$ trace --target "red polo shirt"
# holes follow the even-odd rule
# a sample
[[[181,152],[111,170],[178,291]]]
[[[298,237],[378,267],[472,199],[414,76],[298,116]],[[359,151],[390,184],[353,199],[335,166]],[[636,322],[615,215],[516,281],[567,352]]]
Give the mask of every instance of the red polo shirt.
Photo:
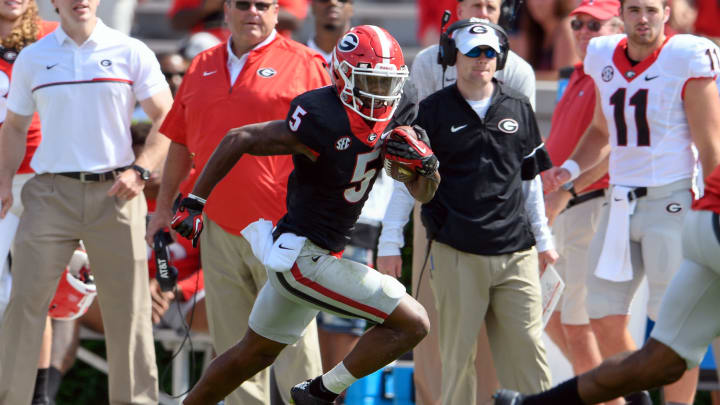
[[[704,194],[702,198],[693,202],[692,208],[695,210],[703,210],[712,211],[716,213],[720,213],[720,165],[714,169],[714,171],[705,179],[704,188]]]
[[[550,134],[545,144],[554,165],[559,166],[571,155],[579,141],[592,121],[595,105],[595,89],[593,79],[584,73],[583,66],[580,62],[575,67],[562,98],[555,107],[552,118]],[[605,176],[583,190],[577,190],[582,193],[598,189],[607,188],[609,176],[605,173]]]
[[[41,129],[39,115],[35,113],[28,131],[27,138],[25,155],[21,164],[17,172],[19,174],[34,173],[30,167],[29,163],[41,141]],[[0,58],[0,83],[5,82],[7,87],[2,88],[2,84],[0,84],[0,91],[4,100],[3,100],[0,113],[1,118],[0,127],[4,121],[7,111],[7,97],[9,89],[10,80],[12,73],[12,61],[6,60],[8,53],[6,52],[6,58]],[[57,28],[58,22],[41,21],[39,23],[38,40]]]
[[[160,130],[173,141],[186,146],[193,155],[193,163],[198,176],[214,150],[229,129],[249,124],[285,118],[292,99],[301,93],[329,84],[329,77],[324,67],[324,58],[303,45],[279,35],[267,45],[250,51],[246,63],[232,87],[227,66],[227,43],[223,43],[200,54],[193,60],[178,91],[173,105]],[[205,210],[206,214],[226,231],[237,235],[251,222],[263,218],[276,222],[286,211],[286,195],[287,179],[293,167],[291,156],[258,156],[244,155],[226,177],[218,183],[209,197]],[[182,186],[184,192],[190,191],[195,177]]]

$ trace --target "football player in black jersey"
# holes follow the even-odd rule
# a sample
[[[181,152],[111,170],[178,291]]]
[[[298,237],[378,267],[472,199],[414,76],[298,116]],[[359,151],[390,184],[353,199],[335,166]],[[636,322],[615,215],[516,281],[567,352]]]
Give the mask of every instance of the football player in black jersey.
[[[425,309],[407,294],[404,287],[394,278],[380,273],[362,264],[339,258],[349,238],[369,192],[386,158],[402,161],[415,168],[417,175],[405,184],[412,195],[422,203],[431,200],[439,183],[438,164],[423,130],[415,127],[417,138],[407,139],[409,129],[394,130],[391,136],[383,136],[397,108],[408,72],[398,42],[383,29],[373,26],[360,26],[352,29],[340,39],[333,53],[332,73],[336,84],[302,94],[293,101],[286,120],[249,125],[231,130],[214,152],[190,195],[182,201],[171,226],[184,236],[196,240],[202,229],[202,208],[212,189],[246,152],[255,155],[293,154],[294,169],[288,181],[287,212],[273,232],[266,226],[264,242],[257,242],[255,237],[266,221],[255,222],[242,232],[268,270],[268,281],[260,292],[251,314],[248,332],[238,344],[216,358],[186,399],[185,404],[215,404],[242,382],[269,365],[286,345],[294,343],[320,309],[347,317],[361,317],[377,324],[365,333],[351,353],[328,373],[294,386],[291,393],[296,404],[332,404],[337,396],[356,380],[379,369],[414,347],[428,333],[429,323]]]

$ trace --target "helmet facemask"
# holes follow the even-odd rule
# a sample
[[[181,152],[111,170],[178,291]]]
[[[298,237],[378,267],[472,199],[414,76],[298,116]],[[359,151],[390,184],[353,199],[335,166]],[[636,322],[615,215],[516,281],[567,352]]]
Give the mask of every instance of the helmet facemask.
[[[341,61],[335,70],[342,78],[344,85],[340,97],[344,105],[350,108],[362,117],[371,121],[386,121],[390,119],[398,106],[404,83],[408,76],[408,70],[405,65],[399,69],[393,64],[378,63],[372,68],[369,64],[359,63],[360,66],[352,66],[346,61]],[[337,59],[334,60],[337,66]]]

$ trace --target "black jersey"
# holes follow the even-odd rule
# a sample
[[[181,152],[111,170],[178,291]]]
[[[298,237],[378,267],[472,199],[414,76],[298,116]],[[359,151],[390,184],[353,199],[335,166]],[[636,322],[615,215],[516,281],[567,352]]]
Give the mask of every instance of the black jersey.
[[[431,95],[420,103],[417,123],[427,130],[433,150],[440,163],[439,170],[442,180],[433,200],[422,206],[422,219],[428,230],[428,235],[459,250],[475,254],[494,255],[529,249],[535,243],[524,207],[521,180],[532,180],[540,172],[552,166],[539,132],[534,114],[527,98],[503,87],[497,82],[485,119],[481,119],[462,96],[456,85],[449,86]]]
[[[288,212],[278,223],[276,233],[291,232],[308,238],[320,247],[333,251],[341,251],[350,240],[350,236],[371,188],[383,167],[381,144],[381,135],[388,122],[378,122],[372,128],[360,117],[342,104],[332,85],[304,93],[293,100],[286,120],[289,130],[295,133],[301,142],[311,149],[318,159],[314,162],[302,154],[293,156],[294,168],[288,179],[287,206]]]

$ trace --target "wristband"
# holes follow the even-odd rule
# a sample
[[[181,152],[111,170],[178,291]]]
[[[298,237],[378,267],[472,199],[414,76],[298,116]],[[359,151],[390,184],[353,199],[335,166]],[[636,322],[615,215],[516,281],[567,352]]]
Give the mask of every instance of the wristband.
[[[189,195],[188,193],[188,198],[195,200],[205,205],[207,201],[206,200],[191,193]]]
[[[572,181],[576,179],[581,173],[580,167],[576,161],[569,159],[563,163],[560,167],[567,170],[570,174],[570,179],[567,181]]]

